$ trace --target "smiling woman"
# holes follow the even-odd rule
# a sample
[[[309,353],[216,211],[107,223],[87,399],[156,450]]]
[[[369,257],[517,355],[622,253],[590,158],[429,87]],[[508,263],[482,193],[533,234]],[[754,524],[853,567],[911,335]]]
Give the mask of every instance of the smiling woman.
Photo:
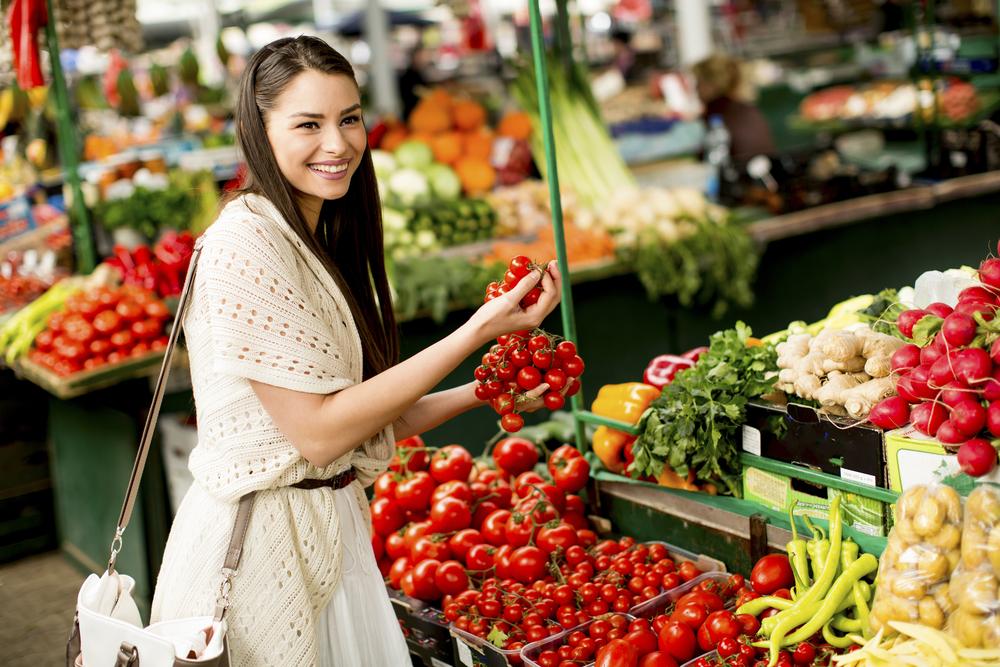
[[[521,280],[515,288],[482,306],[461,328],[398,364],[399,342],[384,263],[380,202],[351,64],[319,38],[301,37],[274,41],[250,58],[235,108],[237,142],[247,164],[245,180],[200,241],[190,305],[184,323],[199,430],[198,443],[188,460],[195,482],[179,506],[167,544],[153,602],[152,621],[210,614],[239,499],[254,494],[238,575],[233,577],[226,620],[233,667],[284,665],[383,667],[410,664],[406,645],[386,592],[372,547],[363,488],[388,467],[395,439],[418,434],[479,405],[472,383],[431,394],[432,389],[471,354],[500,334],[536,327],[558,304],[561,278],[554,266]],[[543,289],[537,303],[522,309],[520,300],[537,285]]]

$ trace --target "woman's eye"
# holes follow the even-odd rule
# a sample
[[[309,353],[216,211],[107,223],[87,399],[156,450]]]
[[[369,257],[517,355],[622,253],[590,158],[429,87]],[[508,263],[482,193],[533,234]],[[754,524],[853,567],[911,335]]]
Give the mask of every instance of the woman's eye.
[[[347,116],[349,117],[344,118],[342,122],[346,124],[351,125],[355,124],[361,121],[361,117],[357,115]]]
[[[309,121],[300,124],[296,127],[298,128],[315,129],[319,127],[318,123],[313,121]]]

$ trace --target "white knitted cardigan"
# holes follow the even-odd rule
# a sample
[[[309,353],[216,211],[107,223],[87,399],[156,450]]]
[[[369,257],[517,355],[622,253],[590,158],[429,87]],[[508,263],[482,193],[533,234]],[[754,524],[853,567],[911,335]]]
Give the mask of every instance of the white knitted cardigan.
[[[268,199],[249,194],[230,203],[204,235],[191,307],[184,323],[198,423],[198,443],[188,460],[195,482],[179,507],[169,537],[153,600],[152,621],[207,614],[213,612],[225,553],[239,497],[251,491],[261,491],[255,500],[240,567],[235,577],[227,619],[233,667],[314,665],[316,661],[315,622],[339,582],[341,571],[340,523],[330,489],[302,490],[287,487],[305,478],[328,478],[354,465],[361,483],[351,484],[363,509],[368,507],[362,491],[386,466],[394,448],[391,425],[356,450],[320,470],[307,462],[274,424],[250,386],[249,379],[302,392],[328,394],[363,380],[361,340],[345,299],[318,259],[306,248]]]

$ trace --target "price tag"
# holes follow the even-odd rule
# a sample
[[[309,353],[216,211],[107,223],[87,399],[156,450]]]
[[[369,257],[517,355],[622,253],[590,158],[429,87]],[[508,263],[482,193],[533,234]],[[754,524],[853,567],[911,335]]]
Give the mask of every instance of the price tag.
[[[869,486],[875,487],[877,484],[875,476],[870,474],[860,472],[844,468],[840,468],[840,474],[841,478],[846,480],[855,482]]]
[[[473,660],[471,651],[468,645],[460,639],[456,639],[458,655],[460,662],[468,667],[473,667]]]
[[[754,427],[744,425],[742,428],[742,449],[747,452],[759,456],[761,455],[761,434],[759,430]]]

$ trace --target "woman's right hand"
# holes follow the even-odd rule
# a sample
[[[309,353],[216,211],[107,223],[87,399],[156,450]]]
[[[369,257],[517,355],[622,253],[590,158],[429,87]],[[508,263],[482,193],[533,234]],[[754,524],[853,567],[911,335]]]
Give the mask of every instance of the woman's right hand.
[[[561,277],[556,261],[550,261],[543,270],[536,270],[521,279],[513,289],[486,303],[475,312],[468,322],[484,344],[499,336],[510,332],[535,328],[551,313],[559,302],[561,297]],[[520,307],[520,300],[540,282],[542,294],[536,303],[526,308]]]

